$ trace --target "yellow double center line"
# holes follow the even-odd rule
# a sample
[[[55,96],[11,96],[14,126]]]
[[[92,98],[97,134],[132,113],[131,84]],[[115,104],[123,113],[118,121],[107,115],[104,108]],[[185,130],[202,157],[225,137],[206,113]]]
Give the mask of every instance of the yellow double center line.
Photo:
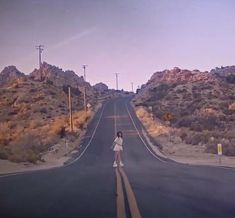
[[[122,184],[122,178],[123,180],[127,196],[128,203],[131,215],[132,218],[141,218],[141,216],[137,203],[134,193],[131,187],[130,183],[126,174],[123,168],[116,168],[115,170],[117,182],[117,199],[116,203],[117,209],[117,218],[126,218],[125,202],[124,197],[124,190]]]

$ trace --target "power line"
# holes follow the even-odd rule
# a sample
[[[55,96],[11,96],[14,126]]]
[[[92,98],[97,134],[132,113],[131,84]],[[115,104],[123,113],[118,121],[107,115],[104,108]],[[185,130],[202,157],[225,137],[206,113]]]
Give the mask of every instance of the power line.
[[[37,48],[35,49],[39,50],[39,69],[40,69],[42,65],[41,56],[42,52],[44,49],[44,45],[39,45],[35,47]]]

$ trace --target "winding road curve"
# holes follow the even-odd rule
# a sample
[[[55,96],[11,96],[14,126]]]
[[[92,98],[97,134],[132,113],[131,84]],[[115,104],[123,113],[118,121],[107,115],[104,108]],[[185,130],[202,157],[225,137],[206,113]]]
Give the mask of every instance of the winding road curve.
[[[83,145],[83,152],[72,164],[59,168],[0,177],[0,218],[50,218],[54,217],[59,218],[86,218],[90,217],[99,218],[138,218],[142,217],[149,218],[183,218],[235,218],[235,170],[204,166],[192,166],[180,164],[158,157],[152,153],[141,133],[141,126],[128,102],[130,98],[119,98],[110,101],[99,111],[90,125]],[[124,132],[124,158],[125,168],[112,168],[113,158],[113,153],[110,148],[116,129]]]

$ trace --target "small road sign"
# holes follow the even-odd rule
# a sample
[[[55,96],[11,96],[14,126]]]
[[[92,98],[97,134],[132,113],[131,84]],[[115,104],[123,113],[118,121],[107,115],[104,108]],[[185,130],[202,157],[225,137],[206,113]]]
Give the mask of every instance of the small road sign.
[[[222,144],[217,144],[218,155],[222,155]]]

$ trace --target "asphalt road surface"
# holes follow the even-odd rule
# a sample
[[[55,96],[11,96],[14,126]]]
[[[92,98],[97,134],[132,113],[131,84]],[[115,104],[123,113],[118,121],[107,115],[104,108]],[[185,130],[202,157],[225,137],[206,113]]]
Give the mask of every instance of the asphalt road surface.
[[[79,157],[71,164],[64,167],[48,170],[12,175],[0,176],[0,218],[34,218],[38,217],[43,218],[61,217],[71,218],[75,217],[86,218],[90,217],[101,218],[126,218],[130,217],[161,218],[165,217],[180,218],[184,217],[207,218],[235,218],[235,170],[221,167],[197,166],[184,165],[160,158],[152,153],[141,133],[141,126],[128,102],[128,98],[119,98],[108,102],[97,114],[90,125]],[[117,129],[123,131],[124,137],[124,168],[113,169],[112,165],[113,161],[113,153],[110,147]]]

